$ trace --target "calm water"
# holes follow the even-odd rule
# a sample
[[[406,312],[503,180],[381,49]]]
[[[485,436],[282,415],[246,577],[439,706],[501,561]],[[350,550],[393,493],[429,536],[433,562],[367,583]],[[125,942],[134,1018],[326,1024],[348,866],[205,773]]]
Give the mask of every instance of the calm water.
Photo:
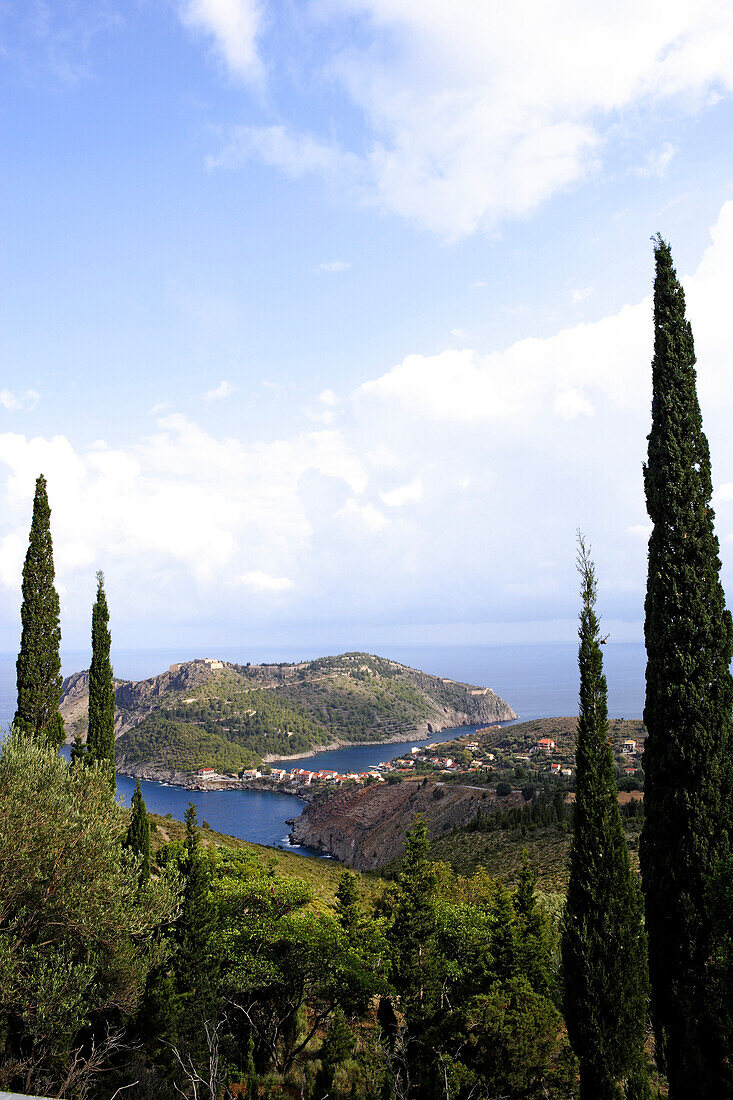
[[[511,705],[521,720],[577,714],[577,653],[575,644],[450,647],[446,646],[380,647],[382,655],[427,672],[492,688]],[[200,820],[206,820],[216,830],[262,844],[287,846],[287,819],[298,815],[304,803],[292,796],[251,791],[193,792],[157,783],[143,782],[144,797],[149,810],[182,819],[190,800],[197,806]],[[609,712],[612,717],[639,718],[643,709],[645,653],[642,644],[608,644],[603,651],[609,691]],[[256,661],[294,661],[323,655],[315,652],[281,650],[258,653],[230,648],[205,653],[162,650],[119,651],[113,654],[116,675],[137,680],[165,671],[171,663],[199,656],[214,656],[237,662]],[[332,767],[340,771],[361,771],[425,741],[412,741],[399,744],[342,748],[309,757],[302,766],[314,769]],[[4,730],[15,712],[15,655],[0,655],[0,722]],[[64,654],[64,675],[88,666],[88,653]],[[135,781],[119,775],[118,790],[128,805]],[[429,737],[428,741],[450,740],[451,730]],[[289,760],[284,767],[299,766]],[[307,855],[314,854],[305,849],[296,849]]]

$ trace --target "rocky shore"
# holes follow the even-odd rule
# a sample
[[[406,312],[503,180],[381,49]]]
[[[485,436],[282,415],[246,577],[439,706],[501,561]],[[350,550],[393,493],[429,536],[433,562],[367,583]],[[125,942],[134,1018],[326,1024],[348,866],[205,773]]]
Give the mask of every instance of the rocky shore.
[[[360,871],[376,870],[400,856],[404,848],[406,833],[419,814],[426,822],[431,839],[453,828],[467,824],[480,812],[486,814],[524,803],[519,791],[499,800],[493,790],[422,780],[408,780],[401,783],[375,784],[337,794],[331,798],[318,800],[306,807],[294,823],[290,836],[291,843],[306,846],[329,855]]]

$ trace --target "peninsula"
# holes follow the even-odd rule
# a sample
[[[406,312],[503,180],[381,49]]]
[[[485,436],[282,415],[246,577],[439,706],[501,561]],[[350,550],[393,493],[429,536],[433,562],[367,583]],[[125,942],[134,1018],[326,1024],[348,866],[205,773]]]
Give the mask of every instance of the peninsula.
[[[206,769],[211,769],[229,785],[242,781],[243,774],[269,761],[301,757],[341,745],[397,742],[426,737],[448,727],[510,720],[517,717],[509,705],[490,689],[424,673],[388,659],[363,653],[350,653],[291,664],[240,665],[208,657],[172,665],[166,672],[142,681],[115,681],[116,769],[124,774],[209,789],[222,786],[222,780],[209,782]],[[86,736],[89,676],[85,670],[65,679],[60,709],[66,723],[67,739]]]

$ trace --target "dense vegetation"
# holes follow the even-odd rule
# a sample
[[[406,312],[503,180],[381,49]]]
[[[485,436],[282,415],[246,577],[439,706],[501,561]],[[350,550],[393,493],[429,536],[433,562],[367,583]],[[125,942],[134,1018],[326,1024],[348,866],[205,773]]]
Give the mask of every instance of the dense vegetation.
[[[317,897],[303,877],[284,874],[252,845],[216,845],[189,813],[185,833],[161,843],[162,818],[153,833],[152,879],[143,874],[145,858],[130,841],[140,830],[112,801],[103,767],[70,768],[54,751],[16,735],[5,743],[0,761],[0,870],[3,905],[0,926],[0,1086],[77,1097],[110,1098],[118,1088],[135,1082],[135,1097],[220,1096],[267,1096],[287,1082],[308,1097],[444,1096],[446,1079],[453,1097],[500,1094],[515,1097],[572,1097],[576,1072],[558,1008],[557,906],[537,896],[528,867],[512,893],[482,872],[467,879],[428,859],[424,826],[415,826],[399,879],[375,895],[349,873],[341,873],[335,895]]]

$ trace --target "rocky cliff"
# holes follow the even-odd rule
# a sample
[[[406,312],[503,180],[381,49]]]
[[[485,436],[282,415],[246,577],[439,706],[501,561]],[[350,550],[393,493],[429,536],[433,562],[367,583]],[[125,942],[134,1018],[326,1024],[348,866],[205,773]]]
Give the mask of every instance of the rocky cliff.
[[[479,812],[486,814],[504,808],[523,804],[523,797],[518,791],[498,800],[494,791],[429,781],[408,780],[401,783],[379,783],[339,794],[329,799],[319,799],[307,807],[293,823],[291,841],[331,855],[353,868],[363,871],[378,869],[403,854],[406,833],[418,814],[424,816],[430,838],[436,838],[449,830],[473,820]]]

